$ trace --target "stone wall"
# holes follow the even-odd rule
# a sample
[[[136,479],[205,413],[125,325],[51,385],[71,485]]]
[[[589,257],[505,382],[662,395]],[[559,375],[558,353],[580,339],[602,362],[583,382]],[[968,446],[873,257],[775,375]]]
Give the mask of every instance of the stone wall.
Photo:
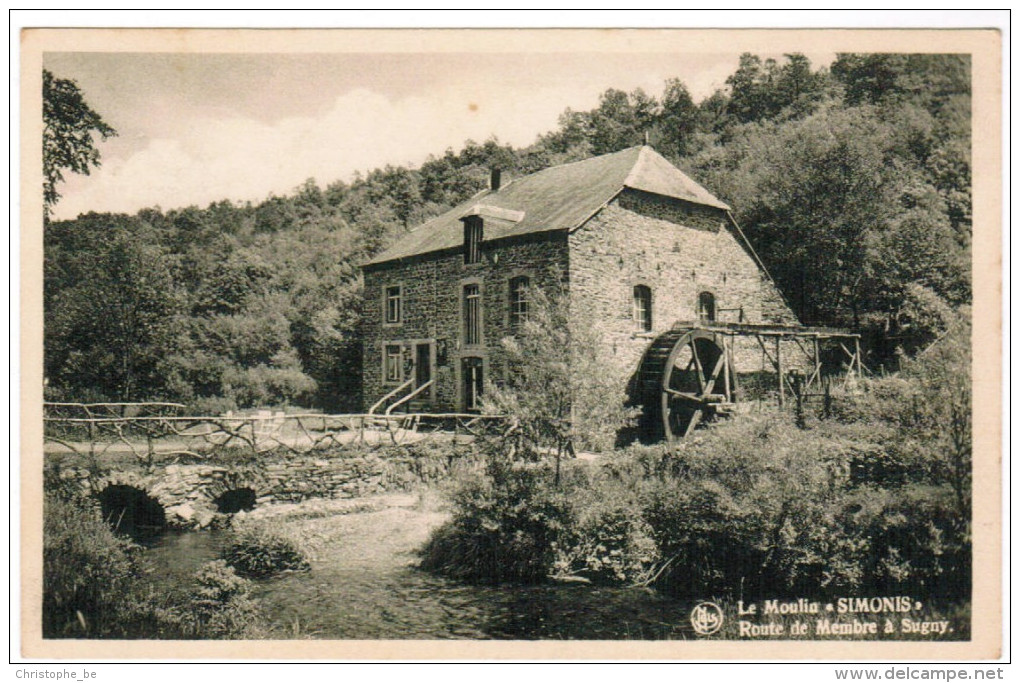
[[[570,237],[570,285],[573,301],[579,304],[579,313],[597,320],[606,342],[620,369],[633,374],[650,340],[670,328],[677,321],[696,321],[699,294],[706,291],[714,295],[718,321],[739,322],[742,310],[744,322],[796,324],[796,317],[783,302],[777,290],[733,234],[724,211],[662,199],[645,193],[626,191]],[[652,332],[638,332],[633,313],[634,286],[647,285],[652,291]],[[739,373],[761,371],[761,351],[755,339],[737,339],[736,352]]]
[[[385,383],[383,375],[383,357],[385,344],[401,343],[412,353],[414,344],[429,342],[433,347],[433,386],[422,407],[437,411],[463,411],[461,385],[461,359],[467,357],[482,358],[484,378],[500,374],[500,340],[509,333],[509,285],[512,278],[526,275],[534,286],[547,287],[567,273],[566,234],[561,232],[483,243],[481,263],[465,264],[461,251],[435,254],[409,261],[385,264],[365,271],[363,390],[366,409],[400,383]],[[479,284],[481,292],[483,315],[483,345],[467,347],[463,342],[462,293],[466,284]],[[389,286],[401,286],[403,315],[400,324],[384,324],[384,291]]]
[[[444,479],[460,468],[471,468],[476,461],[466,452],[420,453],[406,448],[356,454],[277,457],[263,459],[256,463],[222,464],[171,464],[148,467],[123,465],[112,471],[96,471],[81,464],[47,462],[50,474],[79,487],[85,493],[98,495],[110,485],[130,486],[144,492],[163,507],[168,526],[180,528],[205,528],[225,518],[217,509],[216,500],[226,492],[248,488],[254,492],[256,507],[262,507],[275,503],[294,503],[315,498],[337,499],[358,498],[385,492],[406,491]]]

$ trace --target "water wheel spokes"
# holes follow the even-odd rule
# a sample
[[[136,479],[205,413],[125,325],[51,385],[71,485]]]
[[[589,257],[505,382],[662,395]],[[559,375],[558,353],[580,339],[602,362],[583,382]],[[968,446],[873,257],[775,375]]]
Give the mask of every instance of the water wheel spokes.
[[[705,418],[717,415],[720,407],[730,405],[733,398],[730,385],[731,363],[727,345],[712,332],[703,330],[691,330],[677,341],[665,365],[662,381],[662,414],[665,434],[669,441],[687,437]],[[716,384],[720,385],[721,393],[716,393]]]

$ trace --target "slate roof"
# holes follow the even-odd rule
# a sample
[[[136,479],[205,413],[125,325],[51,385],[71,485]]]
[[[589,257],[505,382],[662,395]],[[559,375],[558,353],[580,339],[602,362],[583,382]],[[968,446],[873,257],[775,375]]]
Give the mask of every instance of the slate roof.
[[[597,157],[545,169],[511,181],[495,192],[485,190],[449,211],[426,222],[366,263],[366,266],[463,246],[463,224],[460,219],[468,214],[518,216],[523,213],[519,220],[485,219],[485,241],[524,234],[577,229],[626,187],[725,210],[730,208],[648,146],[640,146]]]

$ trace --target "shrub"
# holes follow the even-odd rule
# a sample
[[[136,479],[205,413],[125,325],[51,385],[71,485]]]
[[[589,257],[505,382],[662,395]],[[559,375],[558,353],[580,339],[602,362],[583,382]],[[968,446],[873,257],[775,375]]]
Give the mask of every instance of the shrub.
[[[927,599],[967,597],[971,580],[969,391],[966,367],[947,380],[945,374],[967,336],[951,331],[922,357],[909,362],[899,376],[863,381],[864,392],[836,404],[835,419],[812,421],[810,428],[796,428],[790,415],[778,412],[747,416],[713,425],[676,446],[633,446],[590,463],[580,461],[564,469],[559,486],[552,487],[550,473],[533,463],[510,463],[497,446],[490,454],[487,473],[462,485],[454,497],[454,518],[431,537],[421,566],[459,578],[481,581],[538,581],[553,573],[579,575],[601,583],[650,583],[684,597],[739,598],[898,594]]]
[[[953,488],[947,485],[896,485],[887,480],[865,486],[854,478],[853,463],[866,460],[869,446],[827,427],[804,431],[772,418],[751,418],[717,426],[681,446],[668,460],[677,461],[668,470],[685,472],[680,478],[668,476],[644,485],[643,512],[665,565],[659,585],[684,596],[723,595],[742,597],[816,595],[849,591],[928,596],[966,596],[970,579],[970,545],[967,521],[955,513]]]
[[[221,561],[206,564],[196,575],[196,584],[191,592],[157,590],[145,581],[146,568],[143,548],[114,534],[94,504],[81,496],[61,497],[47,490],[44,512],[43,636],[47,638],[204,638],[257,637],[261,632],[258,604],[248,595],[251,585]]]
[[[138,556],[140,548],[133,543],[115,536],[96,508],[78,499],[66,499],[48,493],[45,498],[43,552],[43,637],[99,637],[115,635],[121,631],[120,616],[123,605],[131,600],[128,593],[139,573]]]
[[[571,521],[571,511],[567,498],[550,485],[551,473],[535,467],[515,467],[508,463],[490,465],[488,475],[468,478],[454,494],[454,515],[452,520],[433,532],[422,552],[421,568],[463,580],[485,583],[497,583],[506,581],[539,582],[547,578],[556,560],[558,543]]]
[[[561,458],[572,455],[580,448],[606,452],[613,447],[620,431],[630,426],[637,411],[626,407],[625,379],[606,357],[601,328],[590,312],[576,310],[563,290],[555,286],[550,293],[541,287],[529,290],[528,316],[514,335],[500,340],[507,370],[502,381],[488,384],[482,398],[483,410],[488,413],[503,415],[522,447],[534,455],[545,450],[555,454],[558,478]],[[561,280],[560,273],[550,272],[546,276],[552,284]]]
[[[285,571],[298,571],[310,569],[310,565],[298,543],[291,539],[260,524],[248,523],[236,530],[233,540],[225,550],[223,559],[243,577],[258,578],[267,577]]]
[[[766,417],[720,424],[700,437],[684,443],[674,456],[670,469],[686,472],[681,478],[667,478],[648,486],[644,494],[644,513],[662,557],[670,565],[661,579],[672,591],[686,595],[775,593],[794,590],[800,586],[824,586],[834,578],[824,576],[827,560],[819,559],[811,533],[827,524],[827,518],[846,480],[846,454],[840,444],[794,427],[778,418]]]
[[[955,317],[943,312],[944,334],[915,357],[901,359],[902,371],[896,376],[861,382],[862,393],[842,397],[833,404],[835,418],[840,424],[855,425],[872,433],[860,439],[881,445],[879,456],[859,463],[857,480],[892,485],[913,483],[952,487],[959,518],[970,518],[972,478],[971,330],[967,312],[957,312]]]
[[[65,467],[65,458],[59,455],[54,457],[48,456],[43,471],[43,488],[46,493],[46,500],[54,499],[66,503],[71,503],[79,506],[88,505],[85,501],[86,495],[86,490],[81,484],[77,477]],[[97,471],[92,474],[98,474],[97,478],[103,475]],[[95,466],[95,462],[89,462],[88,465]]]
[[[867,543],[866,551],[859,556],[866,585],[884,594],[918,595],[959,599],[970,595],[971,579],[971,542],[968,520],[960,518],[957,513],[954,493],[949,486],[927,486],[913,485],[897,490],[860,489],[848,502],[844,509],[845,523],[852,526]]]
[[[259,631],[260,614],[258,604],[249,596],[253,584],[241,577],[223,559],[205,563],[195,574],[195,586],[189,602],[194,623],[193,630],[197,636],[206,638],[227,637],[255,637]]]
[[[647,582],[652,576],[659,554],[651,535],[651,529],[642,517],[640,509],[630,498],[622,495],[611,495],[594,500],[574,500],[576,522],[570,532],[564,535],[560,557],[556,567],[560,573],[585,577],[597,584],[633,584]],[[607,486],[597,489],[599,494],[610,493]]]

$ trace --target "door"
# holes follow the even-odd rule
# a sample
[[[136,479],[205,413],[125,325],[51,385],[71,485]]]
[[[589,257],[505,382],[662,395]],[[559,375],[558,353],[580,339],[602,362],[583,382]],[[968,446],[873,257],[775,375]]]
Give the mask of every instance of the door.
[[[431,344],[427,343],[420,343],[416,345],[415,360],[415,386],[420,387],[428,382],[432,379],[431,356]]]
[[[478,411],[480,408],[479,400],[481,396],[483,387],[483,364],[481,358],[470,357],[462,359],[463,404],[466,411]]]

